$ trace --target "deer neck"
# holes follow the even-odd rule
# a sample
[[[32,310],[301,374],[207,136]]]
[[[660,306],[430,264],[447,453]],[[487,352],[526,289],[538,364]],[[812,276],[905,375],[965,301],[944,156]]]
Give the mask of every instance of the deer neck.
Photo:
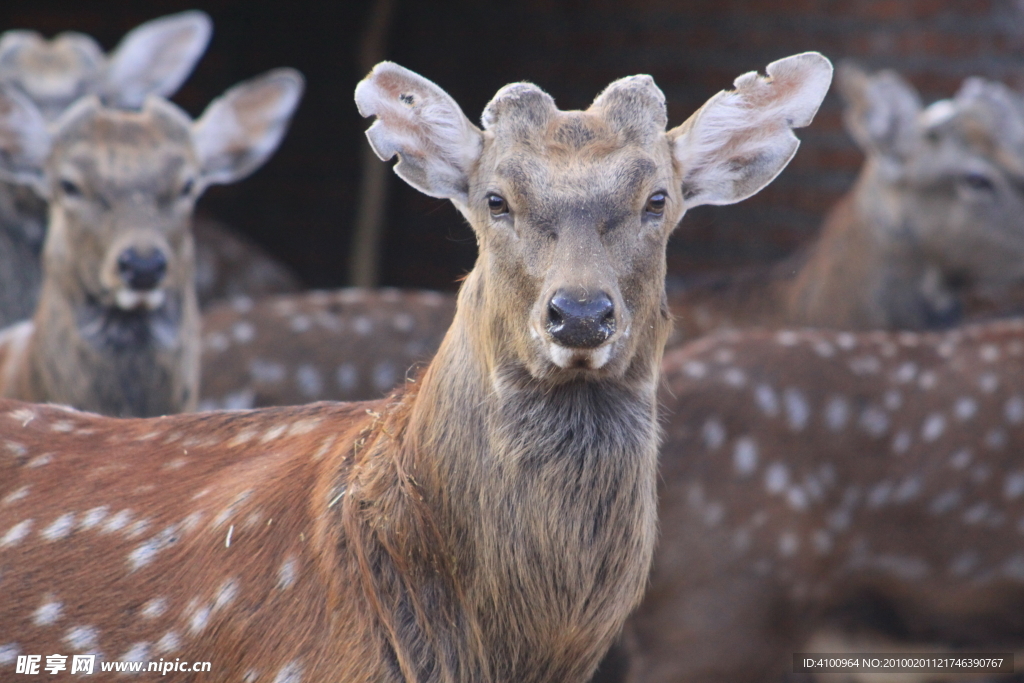
[[[496,330],[502,327],[487,302],[488,290],[478,270],[464,282],[454,323],[421,383],[409,416],[407,444],[414,455],[429,500],[434,500],[452,553],[458,552],[453,569],[463,580],[458,611],[479,635],[480,680],[584,680],[642,594],[653,547],[655,528],[655,477],[658,430],[655,413],[655,380],[667,325],[647,325],[659,329],[625,378],[540,386],[513,362]],[[524,635],[532,646],[511,650],[507,643],[521,642]],[[552,671],[552,665],[584,668]],[[565,652],[584,653],[583,657],[564,657]]]
[[[918,329],[943,325],[943,320],[955,318],[956,308],[916,243],[902,210],[901,189],[883,178],[877,164],[869,160],[865,165],[853,189],[829,213],[818,239],[806,255],[787,292],[788,323],[854,329]]]

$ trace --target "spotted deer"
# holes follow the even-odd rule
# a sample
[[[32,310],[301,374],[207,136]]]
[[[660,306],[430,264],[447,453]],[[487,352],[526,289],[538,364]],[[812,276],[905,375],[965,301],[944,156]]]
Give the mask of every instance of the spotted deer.
[[[32,30],[9,30],[0,35],[0,85],[17,91],[31,100],[47,122],[51,123],[82,97],[95,94],[107,106],[137,111],[150,93],[168,98],[179,88],[205,50],[213,29],[210,18],[201,11],[188,11],[148,21],[129,32],[109,55],[90,36],[70,31],[48,40]],[[46,225],[46,201],[25,185],[0,182],[0,327],[32,316],[42,281],[41,255]],[[201,215],[195,221],[200,302],[243,291],[255,294],[298,290],[297,277],[255,245],[211,218]]]
[[[676,338],[689,339],[722,327],[807,326],[840,329],[923,329],[950,326],[962,320],[1021,310],[1020,282],[1024,273],[1024,194],[1020,190],[1024,172],[1024,102],[1001,83],[969,78],[954,98],[923,108],[915,90],[894,72],[886,70],[870,75],[847,63],[838,72],[837,83],[846,103],[844,118],[848,132],[867,157],[853,189],[830,212],[817,239],[797,255],[769,269],[726,278],[673,295],[669,301],[678,319]]]
[[[766,78],[746,73],[680,126],[667,131],[664,96],[648,75],[614,81],[586,111],[561,111],[540,88],[524,82],[503,87],[485,109],[482,129],[471,123],[443,89],[388,61],[377,65],[355,92],[360,113],[378,118],[367,133],[372,146],[414,188],[452,201],[473,226],[481,247],[477,263],[464,282],[451,328],[427,370],[382,401],[173,416],[127,421],[14,402],[0,403],[0,442],[6,450],[0,482],[0,543],[3,578],[17,592],[0,603],[0,649],[5,667],[25,653],[63,651],[142,659],[184,658],[214,662],[219,680],[343,681],[585,681],[645,587],[655,534],[656,394],[662,349],[670,323],[663,301],[667,237],[688,206],[741,200],[765,186],[788,162],[799,144],[791,129],[809,124],[830,83],[831,65],[815,52],[771,63]],[[188,680],[189,673],[170,673],[168,681]],[[47,494],[63,486],[59,505]]]
[[[0,91],[0,173],[10,182],[28,185],[49,201],[48,234],[44,250],[45,276],[39,303],[32,319],[0,331],[0,395],[34,401],[57,402],[116,416],[150,416],[193,409],[198,399],[200,328],[194,281],[195,258],[190,219],[197,198],[209,184],[236,182],[260,166],[278,146],[300,96],[303,81],[297,71],[277,70],[234,87],[213,103],[195,123],[181,110],[161,97],[149,96],[138,112],[107,108],[95,97],[81,99],[50,128],[32,103],[15,90]]]
[[[1022,651],[1024,635],[1024,320],[1017,318],[937,332],[746,331],[718,333],[666,354],[663,403],[668,411],[659,489],[660,536],[647,597],[628,623],[618,656],[628,673],[601,680],[730,682],[779,681],[791,670],[795,651],[838,652],[852,643],[870,644],[866,651]]]

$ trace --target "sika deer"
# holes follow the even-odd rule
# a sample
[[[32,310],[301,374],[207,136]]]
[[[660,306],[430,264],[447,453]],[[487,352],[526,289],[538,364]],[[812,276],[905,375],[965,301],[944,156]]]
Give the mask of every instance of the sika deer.
[[[183,111],[165,100],[151,95],[138,113],[105,108],[95,96],[81,100],[58,120],[51,132],[32,103],[15,91],[0,92],[0,172],[8,181],[30,185],[50,203],[49,232],[44,251],[45,274],[41,297],[33,319],[8,328],[0,337],[0,395],[34,401],[58,402],[112,415],[149,416],[194,409],[198,397],[200,332],[194,280],[194,252],[190,223],[195,200],[209,184],[238,181],[260,166],[278,145],[300,95],[303,81],[296,71],[279,70],[238,85],[212,104],[194,124]]]
[[[624,649],[632,682],[779,681],[792,665],[792,653],[826,646],[807,641],[825,631],[886,637],[889,653],[896,642],[948,649],[1012,652],[1024,646],[1024,430],[1024,320],[1017,319],[937,333],[729,332],[707,337],[665,356],[666,388],[662,398],[671,411],[661,452],[660,538],[648,594],[626,629]]]
[[[808,125],[827,89],[832,68],[822,56],[809,52],[768,65],[769,80],[747,73],[682,125],[667,132],[664,97],[647,75],[614,81],[585,112],[561,112],[550,97],[532,84],[506,85],[485,109],[483,131],[471,124],[444,90],[395,64],[380,63],[355,91],[360,113],[378,116],[367,135],[381,158],[399,156],[396,172],[421,192],[452,199],[477,232],[481,256],[462,287],[453,324],[427,371],[383,401],[122,421],[12,402],[0,408],[0,438],[12,456],[0,461],[0,544],[17,552],[0,555],[4,581],[16,594],[0,603],[0,651],[9,661],[19,654],[66,649],[142,659],[177,656],[214,662],[219,680],[472,681],[584,681],[643,592],[655,535],[656,384],[669,321],[664,306],[665,245],[686,206],[741,200],[772,180],[799,145],[790,127]],[[46,493],[64,485],[58,510]]]
[[[676,337],[689,339],[722,327],[770,326],[806,326],[845,329],[919,329],[950,326],[965,317],[1021,310],[1006,289],[1024,278],[1024,192],[1024,103],[1002,84],[969,78],[955,97],[923,109],[915,90],[891,70],[870,75],[846,64],[836,80],[847,103],[845,117],[848,131],[867,156],[855,187],[831,212],[818,239],[800,254],[769,269],[673,295],[669,300],[679,322]]]
[[[108,56],[90,36],[68,31],[48,41],[34,31],[13,30],[0,34],[0,85],[19,91],[32,101],[50,124],[79,99],[94,93],[109,107],[138,110],[149,94],[169,97],[180,87],[206,48],[212,29],[210,18],[204,12],[188,11],[146,22],[128,33]],[[36,305],[42,280],[41,253],[45,232],[46,202],[26,186],[0,182],[0,327],[30,317]],[[199,266],[199,294],[201,303],[244,288],[252,294],[298,290],[298,280],[283,266],[252,244],[210,218],[196,217],[195,233]]]

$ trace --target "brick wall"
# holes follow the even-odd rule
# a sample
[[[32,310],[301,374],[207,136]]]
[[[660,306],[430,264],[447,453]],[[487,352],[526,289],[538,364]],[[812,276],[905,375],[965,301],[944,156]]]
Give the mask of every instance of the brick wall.
[[[610,80],[632,73],[651,73],[667,95],[671,124],[676,124],[737,75],[789,54],[814,48],[834,59],[853,58],[869,68],[895,67],[920,89],[926,102],[952,94],[966,75],[985,75],[1024,90],[1024,0],[529,0],[514,3],[489,0],[399,0],[390,35],[389,57],[435,80],[459,101],[469,117],[476,120],[491,95],[506,82],[531,79],[549,91],[563,108],[584,107]],[[207,209],[249,233],[298,268],[311,286],[344,285],[357,188],[363,127],[351,102],[351,90],[362,75],[356,65],[357,42],[366,18],[367,2],[272,2],[268,0],[218,0],[135,2],[37,0],[0,6],[0,28],[33,27],[48,33],[73,28],[94,34],[109,49],[128,28],[156,15],[197,6],[213,15],[216,29],[211,49],[177,100],[194,114],[232,83],[278,65],[293,65],[307,74],[308,93],[287,140],[269,165],[239,185],[211,190],[203,202]],[[670,270],[675,276],[778,259],[812,236],[829,206],[850,186],[861,159],[841,128],[838,99],[830,94],[813,126],[800,133],[804,143],[794,162],[766,191],[739,206],[696,209],[685,218],[670,246]],[[395,179],[390,184],[382,275],[386,284],[452,288],[456,279],[471,266],[475,249],[471,232],[448,203],[425,198]]]

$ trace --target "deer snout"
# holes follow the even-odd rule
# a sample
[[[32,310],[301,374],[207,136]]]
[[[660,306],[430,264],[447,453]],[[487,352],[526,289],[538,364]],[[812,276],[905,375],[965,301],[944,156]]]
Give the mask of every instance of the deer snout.
[[[157,248],[142,252],[134,247],[128,247],[119,254],[117,260],[118,273],[123,281],[133,291],[146,291],[155,289],[162,281],[167,271],[168,261],[167,257],[161,249]]]
[[[546,328],[548,333],[557,344],[571,349],[592,349],[601,345],[614,334],[616,327],[615,307],[609,295],[603,291],[593,291],[563,288],[556,291],[548,303]]]

